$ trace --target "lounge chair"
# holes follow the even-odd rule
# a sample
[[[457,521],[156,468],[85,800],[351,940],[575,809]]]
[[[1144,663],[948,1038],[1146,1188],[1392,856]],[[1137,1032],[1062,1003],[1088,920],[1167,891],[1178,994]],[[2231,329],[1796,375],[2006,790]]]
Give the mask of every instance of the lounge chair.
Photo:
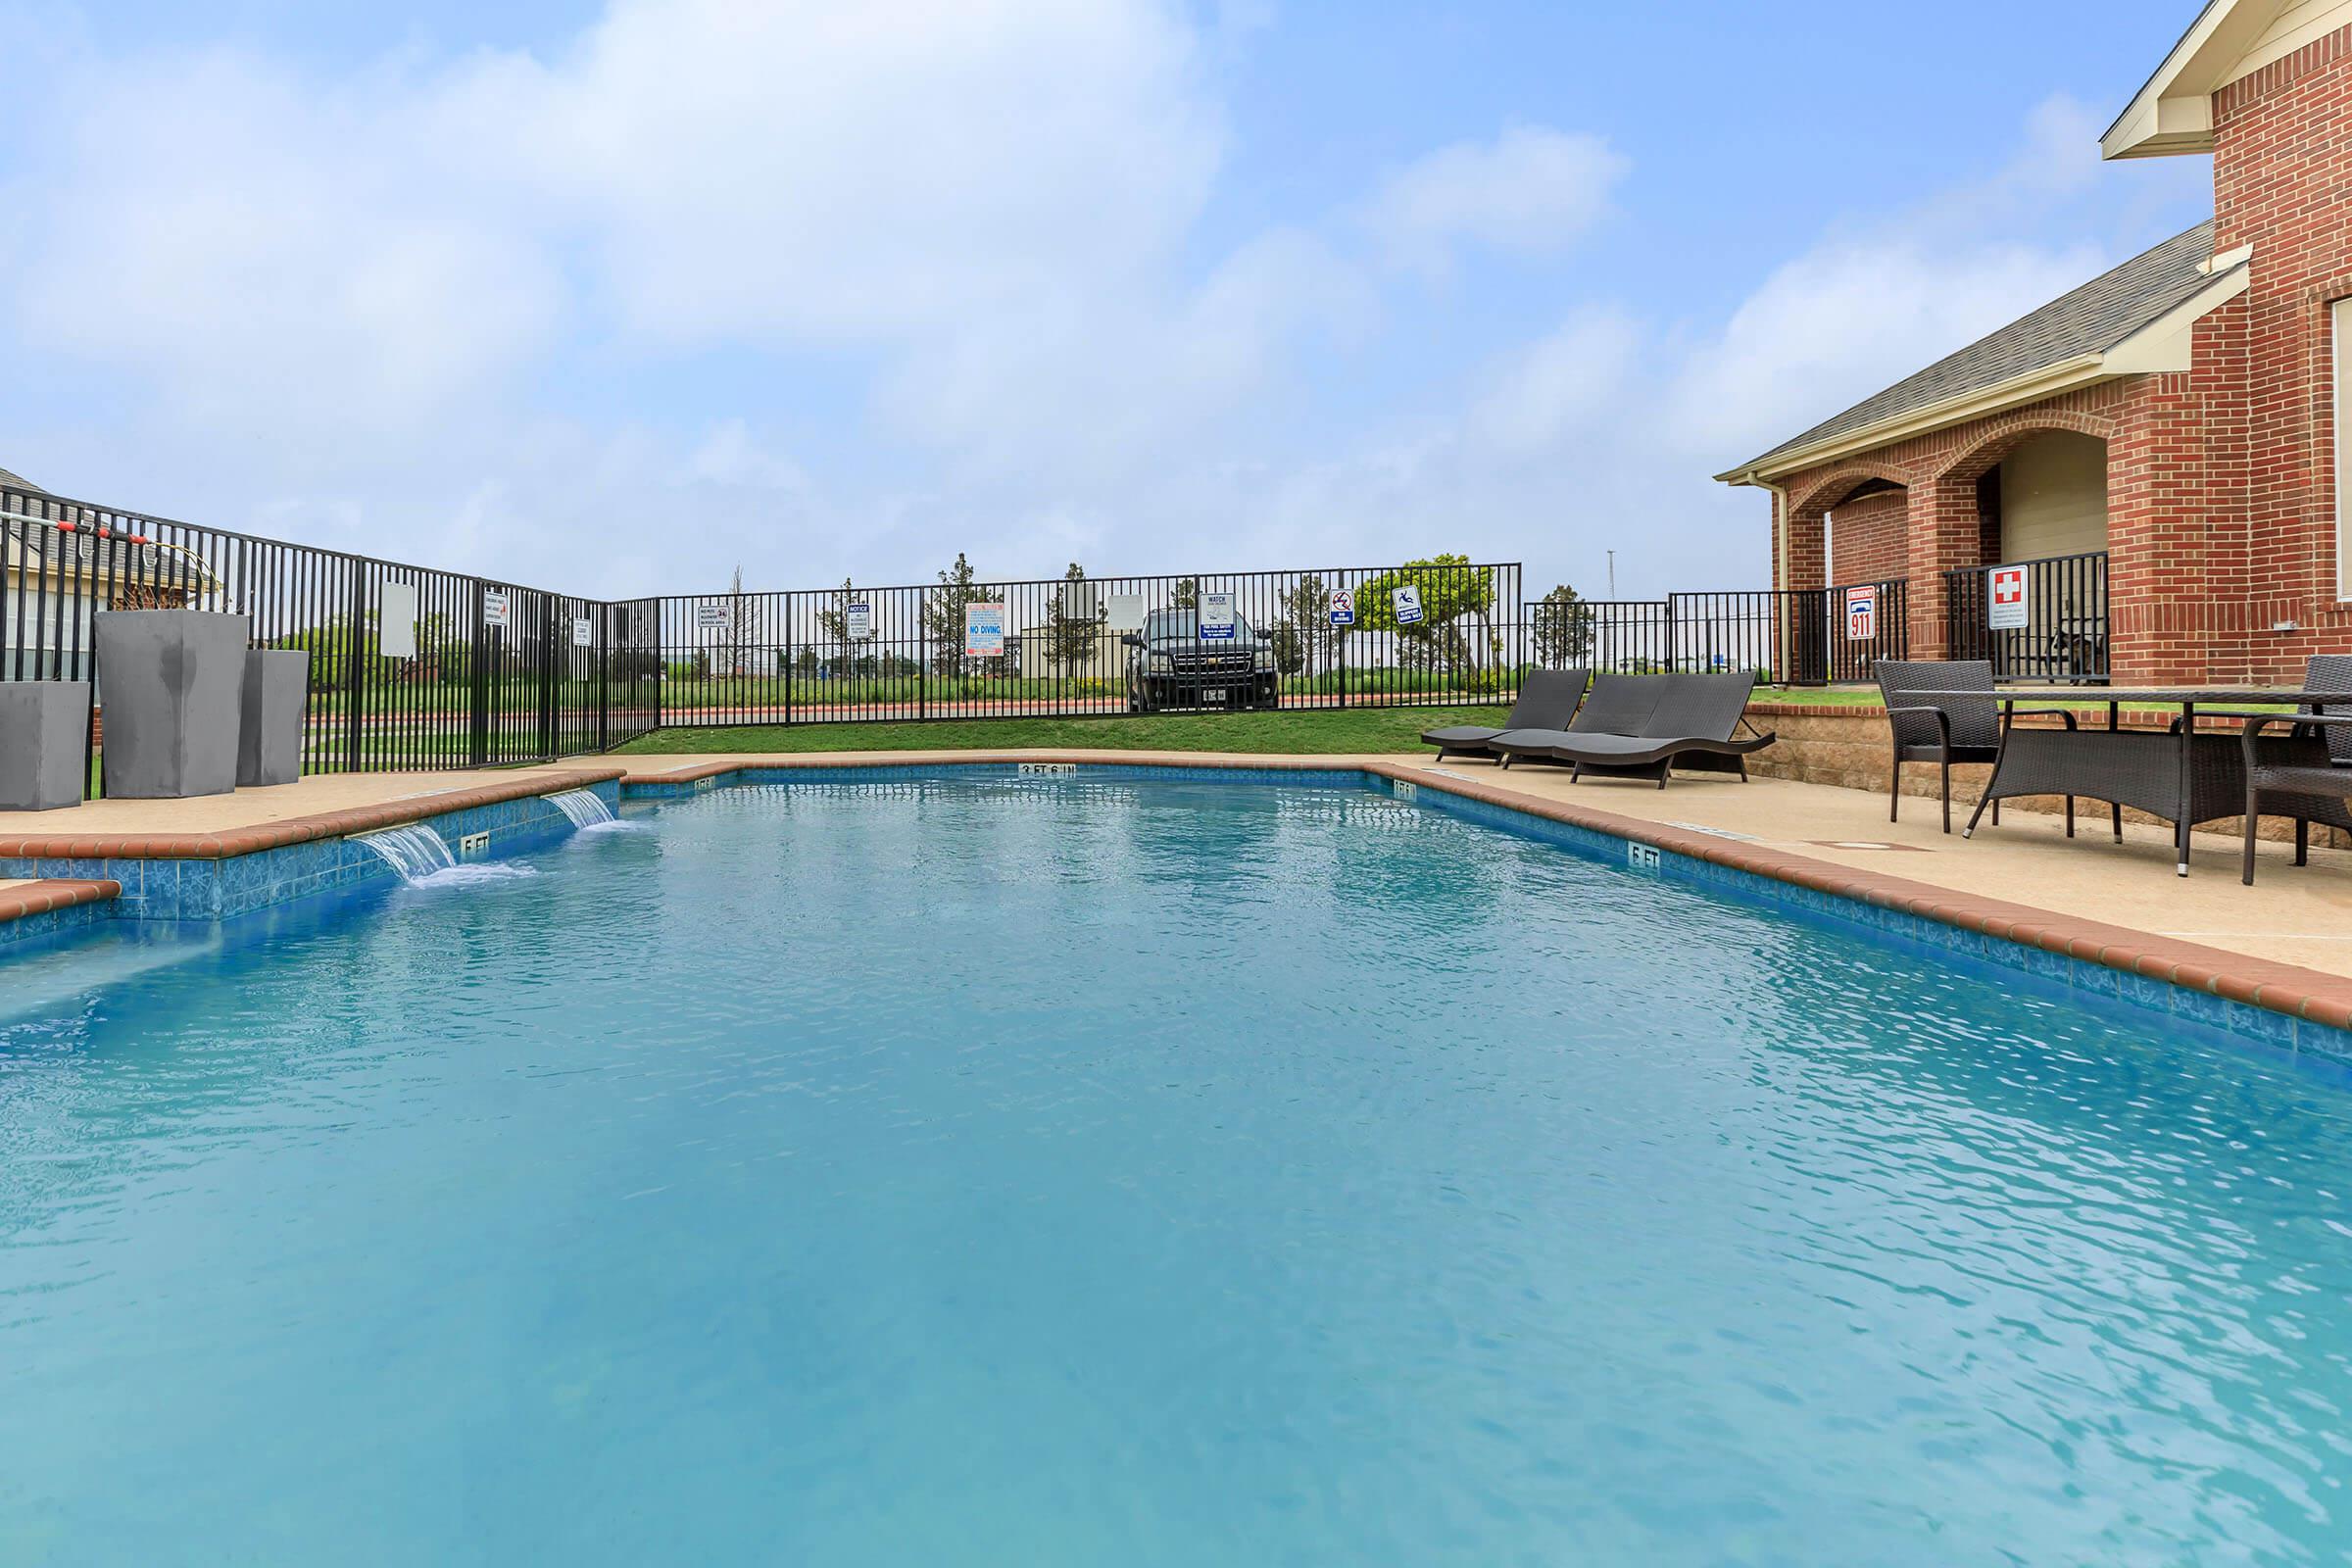
[[[1491,756],[1487,744],[1505,732],[1522,729],[1565,729],[1583,702],[1592,673],[1586,668],[1530,671],[1501,726],[1453,726],[1423,732],[1422,743],[1439,747],[1437,760],[1442,761],[1449,752],[1463,756]]]
[[[1510,731],[1491,744],[1505,761],[1528,756],[1572,766],[1577,781],[1587,776],[1654,778],[1662,790],[1673,768],[1733,773],[1746,780],[1745,757],[1773,744],[1777,736],[1767,731],[1737,740],[1755,678],[1749,673],[1596,677],[1592,694],[1565,732]]]
[[[1928,761],[1939,763],[1943,833],[1951,833],[1951,767],[1954,762],[1995,762],[1999,754],[1999,701],[1990,697],[1945,698],[1945,692],[1991,692],[1995,685],[1990,661],[1878,661],[1874,667],[1892,733],[1889,796],[1889,822],[1898,821],[1902,767],[1905,762]],[[1993,822],[1998,825],[1998,802],[1993,803]]]

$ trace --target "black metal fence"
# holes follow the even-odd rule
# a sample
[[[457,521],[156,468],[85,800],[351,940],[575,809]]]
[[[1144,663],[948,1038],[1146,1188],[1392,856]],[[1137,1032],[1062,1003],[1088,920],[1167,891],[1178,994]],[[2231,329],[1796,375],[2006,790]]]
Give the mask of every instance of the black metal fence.
[[[1869,681],[1877,660],[1908,657],[1907,585],[1900,580],[1817,590],[1747,590],[1674,594],[1654,601],[1535,601],[1522,609],[1532,662],[1555,669],[1585,664],[1612,672],[1748,671],[1781,684],[1813,685]]]
[[[245,615],[256,647],[307,651],[311,663],[304,745],[305,772],[428,769],[530,762],[606,749],[653,727],[658,663],[627,608],[527,587],[211,528],[20,490],[0,489],[0,680],[94,680],[103,693],[92,616],[108,609],[186,609]]]
[[[1951,659],[1989,659],[1997,680],[2088,684],[2106,682],[2110,678],[2109,560],[2106,552],[2093,552],[1945,572],[1947,635]]]
[[[1096,714],[1245,707],[1317,709],[1508,700],[1524,663],[1521,629],[1511,618],[1521,587],[1516,564],[1004,581],[961,579],[910,586],[679,596],[658,600],[662,724],[678,726]]]
[[[1219,574],[992,581],[960,571],[921,585],[599,600],[174,521],[14,488],[0,492],[0,680],[95,680],[104,707],[92,617],[98,610],[184,608],[248,615],[255,646],[310,654],[306,772],[429,769],[524,763],[604,751],[659,727],[1100,714],[1239,708],[1328,709],[1508,703],[1527,669],[1586,663],[1616,671],[1746,670],[1791,685],[1868,680],[1875,661],[1907,653],[1906,594],[1900,581],[1824,590],[1684,593],[1653,601],[1526,600],[1518,564],[1468,563]],[[2095,576],[2104,616],[2104,558]]]

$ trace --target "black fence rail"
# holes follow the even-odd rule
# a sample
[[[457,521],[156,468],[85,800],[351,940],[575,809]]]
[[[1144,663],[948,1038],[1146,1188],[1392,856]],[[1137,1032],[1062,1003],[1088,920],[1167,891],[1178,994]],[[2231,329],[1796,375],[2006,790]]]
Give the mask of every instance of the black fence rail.
[[[303,760],[306,772],[433,769],[522,763],[600,750],[653,726],[655,660],[615,660],[630,647],[612,606],[514,584],[240,534],[23,490],[0,489],[0,680],[94,680],[102,709],[104,674],[96,655],[94,614],[105,610],[184,609],[245,615],[255,646],[310,654]]]
[[[2110,678],[2109,560],[2106,552],[2092,552],[1945,572],[1947,638],[1951,658],[1990,660],[1997,680],[2102,684]]]
[[[1581,665],[1621,673],[1684,671],[1753,672],[1760,679],[1797,686],[1869,681],[1877,660],[1905,658],[1909,647],[1906,584],[1899,580],[1817,590],[1747,590],[1674,594],[1657,601],[1540,600],[1523,606],[1522,616],[1532,662],[1549,669]]]
[[[1517,565],[1511,564],[1004,581],[956,580],[909,586],[676,596],[655,601],[661,663],[661,721],[665,727],[1096,714],[1254,707],[1310,709],[1509,701],[1524,663]]]

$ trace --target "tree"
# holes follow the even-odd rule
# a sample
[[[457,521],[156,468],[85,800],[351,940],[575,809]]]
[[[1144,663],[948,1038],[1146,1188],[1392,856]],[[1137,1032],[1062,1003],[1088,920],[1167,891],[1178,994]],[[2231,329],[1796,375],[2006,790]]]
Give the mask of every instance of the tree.
[[[1064,575],[1064,586],[1055,591],[1049,604],[1044,641],[1048,660],[1065,671],[1084,664],[1094,656],[1102,633],[1100,613],[1081,615],[1076,612],[1074,585],[1085,580],[1083,568],[1073,561]]]
[[[1174,586],[1171,599],[1172,607],[1178,610],[1194,610],[1198,609],[1199,589],[1199,578],[1190,576],[1177,580]]]
[[[967,605],[994,601],[998,590],[978,582],[963,553],[959,552],[953,568],[938,572],[939,586],[929,591],[922,613],[925,629],[933,648],[933,667],[941,674],[957,674],[964,666],[965,627],[964,612]]]
[[[1269,634],[1268,641],[1273,660],[1279,672],[1285,675],[1297,675],[1305,666],[1306,657],[1304,643],[1298,627],[1286,621],[1276,625]]]
[[[832,595],[830,608],[818,610],[815,617],[820,630],[830,639],[834,650],[832,658],[837,676],[852,673],[856,661],[856,645],[850,630],[848,608],[856,595],[853,580],[846,576],[840,589]]]
[[[1319,575],[1310,574],[1303,577],[1283,601],[1283,609],[1288,627],[1294,629],[1299,651],[1300,666],[1311,672],[1320,656],[1335,656],[1343,629],[1331,624],[1329,616],[1329,589]]]
[[[1496,590],[1492,572],[1474,565],[1466,555],[1442,554],[1379,574],[1356,589],[1355,601],[1358,629],[1393,632],[1407,644],[1455,668],[1468,657],[1471,646],[1454,623],[1476,614],[1486,626],[1488,644],[1493,642],[1491,615]],[[1395,615],[1394,591],[1408,584],[1418,589],[1423,614],[1419,623],[1399,624]]]
[[[1593,640],[1592,619],[1576,590],[1561,583],[1530,607],[1530,626],[1536,660],[1544,668],[1558,669],[1577,665],[1589,658]]]
[[[804,643],[795,662],[799,673],[807,677],[814,677],[820,666],[820,660],[812,646]]]

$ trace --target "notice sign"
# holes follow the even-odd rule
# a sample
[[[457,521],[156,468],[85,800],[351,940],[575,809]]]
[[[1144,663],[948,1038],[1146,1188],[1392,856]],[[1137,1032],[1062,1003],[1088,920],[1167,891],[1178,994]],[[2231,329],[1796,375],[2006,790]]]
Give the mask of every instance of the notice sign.
[[[485,589],[483,597],[483,622],[486,627],[504,628],[512,623],[512,596],[507,591],[498,589]]]
[[[594,626],[593,619],[589,617],[573,617],[572,622],[572,646],[583,649],[594,647]]]
[[[964,608],[965,656],[975,658],[1001,658],[1004,651],[1004,605],[1001,602],[967,603]]]
[[[392,659],[409,659],[416,657],[417,588],[412,583],[387,581],[381,584],[378,616],[379,650],[382,657]]]
[[[1845,590],[1846,638],[1850,641],[1861,642],[1875,641],[1877,636],[1878,591],[1876,586],[1849,588]]]
[[[847,605],[845,613],[846,631],[849,639],[855,641],[866,641],[872,638],[872,608],[870,602],[853,602]]]
[[[1420,624],[1424,618],[1424,612],[1418,587],[1410,584],[1395,588],[1392,593],[1394,616],[1399,626]]]
[[[1199,601],[1199,618],[1200,635],[1202,641],[1232,641],[1235,636],[1236,620],[1235,596],[1229,592],[1200,594]]]
[[[1352,590],[1340,589],[1331,591],[1329,597],[1329,623],[1336,627],[1351,626],[1355,623],[1356,615]]]
[[[1997,566],[1988,569],[1987,600],[1987,627],[1992,630],[2023,629],[2030,623],[2027,600],[2027,569],[2023,566]]]
[[[724,602],[699,602],[695,608],[695,624],[698,630],[726,630],[730,625],[730,609]]]

